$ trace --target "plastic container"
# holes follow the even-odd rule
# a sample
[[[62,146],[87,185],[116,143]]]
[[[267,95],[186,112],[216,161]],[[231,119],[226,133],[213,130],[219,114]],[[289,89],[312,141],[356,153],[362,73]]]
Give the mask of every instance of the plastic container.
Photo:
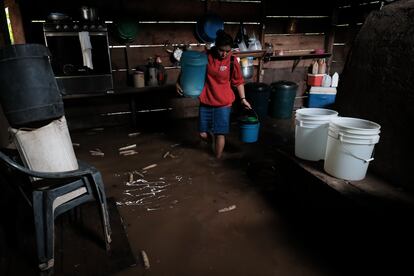
[[[140,71],[135,71],[133,77],[134,87],[139,88],[145,87],[145,73]]]
[[[296,126],[295,127],[295,155],[302,159],[313,161],[323,160],[325,158],[325,154],[328,132],[329,122],[338,116],[338,112],[333,110],[316,108],[305,108],[296,110],[295,117]]]
[[[54,119],[63,116],[64,111],[62,98],[49,61],[50,52],[45,46],[38,44],[21,44],[19,45],[12,45],[0,50],[0,100],[5,114],[11,126],[16,127],[24,126],[32,123]]]
[[[247,115],[243,116],[239,119],[240,129],[239,135],[240,139],[240,141],[247,143],[252,143],[257,141],[259,136],[259,132],[260,126],[259,119],[256,112],[252,109],[251,112],[252,114]]]
[[[121,41],[125,43],[129,43],[133,42],[136,38],[138,34],[139,29],[138,22],[133,18],[124,18],[116,22],[115,23],[115,24],[117,35],[121,40]]]
[[[311,88],[309,92],[308,103],[308,107],[311,108],[330,108],[335,102],[337,90],[333,87],[311,87]]]
[[[14,142],[25,165],[32,170],[42,172],[61,172],[75,170],[79,168],[72,144],[65,117],[60,117],[62,118],[53,121],[47,125],[36,129],[11,129]]]
[[[196,28],[195,32],[198,37],[202,42],[209,43],[214,42],[216,38],[216,34],[219,29],[224,30],[224,22],[218,15],[212,14],[207,14],[196,23]]]
[[[206,73],[207,63],[208,62],[206,54],[201,52],[195,51],[184,51],[182,55],[180,60],[181,64],[181,70],[180,83],[183,90],[183,95],[194,98],[200,95],[204,86]]]
[[[270,86],[264,83],[249,82],[251,83],[245,83],[245,93],[247,101],[251,104],[252,107],[256,112],[258,116],[259,120],[262,120],[267,116],[269,104],[269,99],[271,90]]]
[[[269,110],[269,115],[274,118],[278,118],[283,119],[291,118],[293,110],[294,102],[298,86],[296,83],[287,81],[279,81],[271,84],[271,88]]]
[[[373,155],[374,146],[379,142],[380,125],[373,122],[356,118],[336,118],[331,121],[329,127],[327,145],[325,156],[324,170],[332,176],[343,179],[352,181],[356,181],[364,179],[370,162],[374,160]]]
[[[324,74],[308,74],[307,83],[308,85],[313,86],[322,86],[322,83]]]

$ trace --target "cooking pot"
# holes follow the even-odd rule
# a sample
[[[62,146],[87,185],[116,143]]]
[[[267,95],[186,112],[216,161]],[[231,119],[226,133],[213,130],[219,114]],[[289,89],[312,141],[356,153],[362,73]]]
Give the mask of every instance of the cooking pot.
[[[247,66],[243,67],[243,66],[241,67],[242,71],[242,76],[243,74],[244,79],[249,79],[253,77],[254,71],[254,67],[253,65],[251,66]]]
[[[67,15],[62,13],[55,12],[53,12],[48,15],[48,20],[59,21],[68,20],[71,18]]]

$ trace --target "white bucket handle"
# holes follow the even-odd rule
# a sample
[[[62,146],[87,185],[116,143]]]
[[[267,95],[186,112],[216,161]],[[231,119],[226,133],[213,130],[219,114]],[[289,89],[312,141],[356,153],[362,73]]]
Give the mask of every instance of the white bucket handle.
[[[374,155],[375,147],[371,155],[371,158],[367,159],[359,157],[355,155],[348,150],[347,150],[345,145],[344,145],[342,140],[343,134],[341,133],[339,133],[338,136],[340,142],[343,146],[344,151],[345,151],[350,155],[353,157],[362,161],[365,163],[368,163],[374,160]]]
[[[314,127],[304,126],[304,121],[297,119],[296,120],[298,123],[299,121],[299,125],[300,127],[309,128],[316,128]],[[329,126],[329,124],[330,123],[326,122],[322,124],[314,124],[317,125],[319,127],[324,126],[322,127],[328,128]]]

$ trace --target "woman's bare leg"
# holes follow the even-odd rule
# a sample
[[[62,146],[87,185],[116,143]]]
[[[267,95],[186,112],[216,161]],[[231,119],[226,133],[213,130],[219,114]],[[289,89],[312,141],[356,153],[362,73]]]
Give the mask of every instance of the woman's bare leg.
[[[215,135],[215,155],[217,159],[220,159],[222,156],[225,144],[225,136],[223,135]]]

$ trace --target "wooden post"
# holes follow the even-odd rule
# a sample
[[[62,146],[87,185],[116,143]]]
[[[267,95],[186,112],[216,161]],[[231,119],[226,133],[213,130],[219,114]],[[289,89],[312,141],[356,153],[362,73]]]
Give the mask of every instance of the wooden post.
[[[7,8],[8,7],[13,34],[14,40],[14,44],[25,44],[26,42],[25,35],[22,18],[19,5],[17,4],[15,0],[8,0],[4,2]]]
[[[260,25],[260,40],[262,47],[263,50],[265,47],[264,42],[265,44],[265,30],[266,26],[265,25],[266,15],[265,11],[266,7],[266,0],[264,0],[261,2],[261,6]],[[259,60],[257,76],[257,82],[263,82],[263,76],[262,72],[263,68],[263,58],[262,56]]]
[[[5,13],[5,6],[3,0],[0,4],[0,47],[3,47],[7,45],[10,45],[11,43],[8,30],[6,14]]]
[[[206,0],[205,3],[205,13],[208,13],[211,9],[211,0]]]
[[[326,71],[329,75],[330,74],[334,72],[330,72],[332,63],[333,55],[333,46],[335,35],[335,25],[337,24],[338,20],[338,7],[334,5],[331,16],[331,20],[329,28],[328,27],[327,32],[325,35],[325,52],[330,53],[331,55],[328,59],[326,64],[327,66]]]

